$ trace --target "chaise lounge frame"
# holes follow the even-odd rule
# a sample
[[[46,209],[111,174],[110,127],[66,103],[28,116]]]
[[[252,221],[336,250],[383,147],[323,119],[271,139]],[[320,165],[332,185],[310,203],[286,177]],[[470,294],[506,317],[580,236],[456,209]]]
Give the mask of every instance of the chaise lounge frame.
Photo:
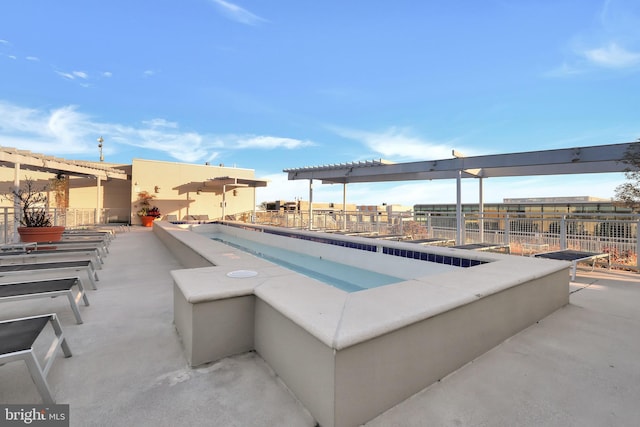
[[[55,400],[46,378],[55,358],[58,349],[61,348],[65,357],[71,357],[72,355],[61,326],[56,314],[43,315],[0,321],[0,359],[0,364],[21,360],[25,361],[32,379],[36,386],[45,404],[54,404]],[[42,366],[39,362],[33,348],[35,342],[42,332],[47,323],[51,323],[55,336],[46,354]]]
[[[3,284],[0,284],[0,301],[10,301],[49,297],[66,296],[68,299],[76,321],[79,325],[83,323],[78,306],[79,301],[83,300],[85,306],[90,306],[89,302],[81,281],[79,277],[70,277],[68,278],[41,280]],[[77,286],[78,290],[75,296],[72,290],[73,286]]]

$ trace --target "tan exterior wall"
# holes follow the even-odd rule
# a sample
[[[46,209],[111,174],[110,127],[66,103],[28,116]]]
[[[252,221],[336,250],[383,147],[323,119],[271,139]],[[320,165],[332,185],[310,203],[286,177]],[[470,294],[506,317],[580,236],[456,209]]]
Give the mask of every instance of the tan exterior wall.
[[[74,210],[86,210],[83,215],[93,218],[95,210],[98,206],[103,209],[104,216],[101,220],[111,222],[129,222],[133,224],[140,224],[140,220],[136,213],[139,209],[138,200],[138,192],[147,191],[154,196],[153,204],[159,208],[163,218],[170,214],[178,220],[188,220],[194,217],[213,219],[221,219],[223,212],[222,204],[223,196],[221,188],[216,190],[208,182],[207,187],[198,185],[212,178],[227,176],[233,178],[255,179],[254,170],[247,169],[134,159],[131,165],[108,164],[124,171],[132,178],[128,180],[114,179],[101,180],[99,189],[95,178],[69,177],[66,198],[67,208]],[[226,206],[224,210],[225,216],[253,210],[255,205],[255,193],[253,187],[240,187],[238,188],[227,188],[225,194]],[[15,173],[13,168],[0,168],[0,207],[14,207],[11,195]],[[34,180],[38,189],[45,188],[55,176],[49,173],[20,170],[18,175],[21,182],[29,178]],[[56,205],[54,191],[48,190],[49,208],[63,207]],[[203,191],[197,192],[198,187],[202,187]]]
[[[74,209],[94,209],[98,200],[97,183],[96,178],[70,177],[68,181],[68,188],[67,207]],[[130,197],[130,184],[128,180],[111,179],[100,181],[100,199],[102,208],[127,208]],[[37,190],[47,186],[51,187],[51,183],[55,176],[49,173],[21,170],[18,175],[21,183],[29,178],[34,180]],[[0,195],[10,194],[14,179],[14,170],[10,168],[0,168]],[[55,199],[52,189],[46,192],[50,202],[50,208],[60,207],[55,205]],[[0,202],[0,206],[12,206],[12,203],[4,198]],[[132,166],[117,166],[129,174]]]
[[[5,168],[3,166],[0,170],[0,207],[13,207],[13,202],[11,196],[14,180],[14,170],[11,168]],[[55,176],[49,174],[23,170],[21,170],[18,175],[20,182],[24,182],[27,178],[34,179],[35,188],[39,189],[43,188],[49,184],[49,180]],[[49,199],[53,199],[50,196]]]
[[[134,159],[132,165],[131,193],[132,219],[132,224],[139,224],[140,220],[135,213],[139,210],[138,195],[139,191],[146,191],[155,197],[151,204],[158,207],[162,215],[173,215],[179,220],[187,220],[191,216],[195,217],[206,216],[210,219],[221,219],[223,210],[221,205],[223,197],[222,191],[211,191],[206,187],[197,185],[213,178],[226,176],[234,178],[254,179],[255,171],[248,169],[167,162],[138,159]],[[225,196],[226,202],[225,215],[231,215],[242,212],[252,211],[254,207],[254,189],[250,187],[234,188],[227,189]],[[198,186],[202,189],[199,195],[197,190]]]

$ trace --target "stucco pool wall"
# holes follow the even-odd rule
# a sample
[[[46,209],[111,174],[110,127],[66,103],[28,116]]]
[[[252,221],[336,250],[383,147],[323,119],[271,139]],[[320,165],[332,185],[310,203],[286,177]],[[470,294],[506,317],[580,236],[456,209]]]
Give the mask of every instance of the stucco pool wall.
[[[506,339],[568,303],[569,297],[569,263],[525,257],[433,247],[419,248],[430,253],[458,259],[474,259],[484,263],[469,267],[447,268],[422,274],[424,266],[405,266],[406,262],[421,263],[405,259],[398,264],[390,261],[381,267],[382,258],[374,258],[376,268],[383,268],[387,274],[398,275],[394,268],[402,268],[405,280],[396,284],[350,293],[334,288],[218,242],[214,242],[199,233],[230,232],[228,227],[216,224],[193,227],[195,234],[168,223],[156,223],[153,229],[171,251],[177,250],[186,267],[206,260],[211,266],[172,271],[175,283],[174,318],[190,364],[195,366],[254,349],[273,369],[322,426],[349,426],[362,424],[464,365]],[[370,269],[374,263],[363,258],[362,251],[319,244],[338,254],[337,249],[352,250],[362,254],[343,253],[337,255],[341,262],[362,262]],[[230,271],[256,270],[257,276],[241,279],[226,276]],[[415,249],[413,244],[385,241],[384,246],[406,250]],[[362,238],[346,238],[355,245],[372,240]],[[268,233],[247,231],[273,242]],[[289,249],[295,243],[286,240]],[[387,256],[398,261],[403,257]],[[303,244],[298,250],[309,250]]]

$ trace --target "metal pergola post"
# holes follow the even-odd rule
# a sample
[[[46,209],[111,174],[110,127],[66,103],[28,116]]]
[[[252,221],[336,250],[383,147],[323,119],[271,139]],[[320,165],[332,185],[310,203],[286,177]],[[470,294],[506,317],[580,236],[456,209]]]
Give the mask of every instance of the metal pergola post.
[[[456,187],[456,240],[456,244],[459,245],[463,244],[462,239],[462,231],[463,223],[461,201],[461,188],[462,170],[457,170]]]
[[[343,204],[342,211],[343,216],[342,225],[342,230],[346,230],[347,226],[346,217],[346,183],[343,183],[343,201],[342,206]]]
[[[313,229],[313,215],[312,211],[313,197],[313,179],[312,177],[309,181],[309,205],[308,210],[309,220],[308,229],[311,230]]]
[[[636,268],[640,273],[640,219],[639,219],[636,224]]]
[[[13,242],[18,242],[19,240],[18,228],[22,217],[22,213],[20,207],[20,200],[17,195],[14,194],[14,210],[13,233]],[[20,173],[21,163],[14,163],[14,191],[18,190],[20,186],[19,171]]]
[[[478,206],[479,210],[478,216],[479,215],[478,221],[479,231],[479,239],[481,243],[484,243],[484,211],[483,188],[483,179],[481,176],[479,179],[479,202]]]

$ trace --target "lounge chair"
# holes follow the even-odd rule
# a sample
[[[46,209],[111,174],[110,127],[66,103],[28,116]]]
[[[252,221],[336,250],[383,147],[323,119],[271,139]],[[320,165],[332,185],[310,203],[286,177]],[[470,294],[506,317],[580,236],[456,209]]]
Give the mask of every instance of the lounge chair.
[[[115,235],[109,231],[101,231],[79,230],[65,230],[63,233],[62,238],[65,239],[82,238],[89,239],[102,239],[109,243],[112,241]]]
[[[72,277],[68,278],[30,281],[0,284],[0,301],[9,301],[60,296],[67,296],[69,302],[77,323],[82,324],[83,322],[78,307],[78,302],[82,299],[85,306],[89,306],[89,302],[84,289],[82,283],[78,277]],[[76,285],[78,289],[76,296],[73,294],[72,289]]]
[[[24,360],[31,376],[45,404],[54,404],[55,400],[46,379],[55,357],[57,350],[61,347],[65,357],[72,357],[71,352],[56,314],[29,317],[0,321],[0,365],[6,363],[19,360]],[[42,368],[33,348],[35,342],[49,321],[52,325],[55,336],[44,359]],[[8,387],[12,385],[2,385]]]
[[[97,248],[100,252],[102,256],[106,256],[109,253],[107,241],[106,243],[103,239],[69,239],[67,240],[63,240],[52,242],[39,242],[37,247],[40,248],[44,247],[47,248],[54,247],[59,249],[64,248]]]
[[[75,272],[86,272],[89,280],[93,289],[97,289],[95,281],[99,280],[97,273],[93,268],[93,263],[89,260],[82,260],[80,261],[72,261],[50,262],[0,265],[0,277],[15,275],[25,276],[37,274],[41,276],[46,274],[48,278],[61,278],[68,277],[70,271]],[[54,275],[57,277],[49,277]]]
[[[572,262],[571,273],[571,281],[576,281],[576,276],[577,264],[581,262],[587,262],[591,261],[592,272],[593,271],[598,260],[603,260],[607,263],[607,268],[611,269],[611,261],[609,253],[596,253],[567,249],[563,250],[553,251],[535,254],[534,257],[568,261]]]
[[[79,249],[72,248],[68,249],[58,249],[25,251],[0,251],[0,265],[13,264],[41,262],[71,261],[86,260],[90,260],[94,269],[102,269],[103,260],[98,249],[94,248]]]

